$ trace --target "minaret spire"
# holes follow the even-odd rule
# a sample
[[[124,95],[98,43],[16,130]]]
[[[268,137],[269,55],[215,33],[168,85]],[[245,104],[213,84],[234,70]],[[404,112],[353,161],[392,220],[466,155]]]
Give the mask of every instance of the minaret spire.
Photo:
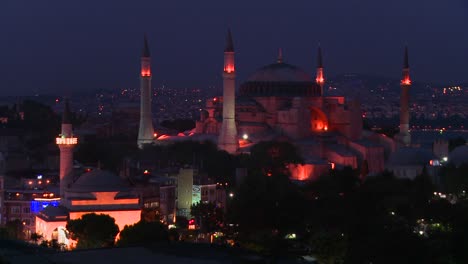
[[[224,52],[223,88],[223,119],[220,133],[218,139],[218,148],[232,154],[237,152],[239,143],[238,143],[236,123],[235,122],[235,66],[234,49],[231,31],[229,28],[228,31],[226,41],[226,46]]]
[[[147,58],[151,57],[151,56],[148,43],[147,36],[148,35],[144,34],[144,44],[142,52],[142,57],[146,57]]]
[[[323,65],[322,52],[320,44],[319,44],[318,48],[317,63],[317,68],[323,68]]]
[[[409,123],[410,119],[409,108],[409,91],[411,87],[411,83],[409,63],[408,48],[406,45],[405,47],[403,63],[402,79],[400,84],[401,88],[400,101],[400,131],[397,137],[398,143],[403,146],[407,146],[411,144],[411,136],[409,132]]]
[[[405,68],[409,69],[409,65],[408,50],[408,46],[405,46],[404,60],[403,67],[403,68],[407,69]]]
[[[65,102],[64,109],[62,119],[62,124],[71,124],[71,113],[69,103],[69,99],[67,98],[66,97]]]
[[[323,89],[325,81],[324,74],[323,61],[322,56],[322,52],[320,44],[319,43],[317,54],[317,63],[316,82],[320,88],[320,95],[323,96],[324,94]]]
[[[140,120],[138,138],[137,143],[139,148],[143,148],[143,144],[149,144],[153,143],[154,128],[153,127],[152,120],[151,101],[152,97],[151,88],[151,81],[152,77],[151,70],[151,63],[150,52],[147,38],[145,33],[141,60],[140,90]]]
[[[234,52],[234,47],[233,43],[232,36],[230,28],[228,28],[228,30],[226,40],[226,46],[224,52]]]
[[[282,48],[279,48],[278,51],[278,56],[277,63],[283,63],[283,55]]]

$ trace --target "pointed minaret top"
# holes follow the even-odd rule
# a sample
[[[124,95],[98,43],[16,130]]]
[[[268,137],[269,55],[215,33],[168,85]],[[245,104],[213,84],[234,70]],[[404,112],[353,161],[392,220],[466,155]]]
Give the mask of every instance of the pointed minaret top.
[[[150,53],[147,37],[145,33],[144,35],[144,45],[142,53],[142,57],[150,58],[148,57],[150,57]]]
[[[228,29],[226,41],[226,46],[224,52],[234,52],[233,40],[232,39],[231,31],[232,30]]]
[[[319,44],[318,48],[317,63],[317,68],[323,68],[322,52],[320,44]]]
[[[278,53],[277,63],[283,63],[283,55],[282,48],[279,48]]]
[[[62,124],[71,124],[71,113],[69,105],[69,100],[67,99],[69,98],[65,99],[65,104],[63,114],[62,120]]]
[[[408,51],[408,46],[405,46],[404,60],[403,67],[405,68],[409,68],[409,64]]]

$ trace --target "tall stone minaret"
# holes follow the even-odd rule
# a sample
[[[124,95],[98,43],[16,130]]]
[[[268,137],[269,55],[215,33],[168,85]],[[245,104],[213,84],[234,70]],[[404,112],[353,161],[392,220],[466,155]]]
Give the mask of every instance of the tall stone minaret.
[[[229,29],[224,52],[224,60],[223,83],[223,117],[222,126],[218,140],[218,148],[232,154],[238,150],[238,146],[237,130],[235,120],[235,71],[234,50],[231,32]]]
[[[65,100],[65,105],[62,120],[61,133],[57,139],[56,137],[56,143],[60,150],[60,170],[59,174],[60,178],[60,194],[61,198],[64,198],[65,190],[69,187],[67,186],[73,182],[73,150],[77,143],[77,138],[73,136],[72,126],[71,119],[71,114],[68,100],[69,99]]]
[[[152,120],[151,100],[152,96],[151,87],[151,64],[150,53],[147,39],[145,34],[144,41],[144,46],[141,58],[141,65],[140,88],[141,97],[140,106],[140,123],[139,128],[138,139],[137,143],[139,148],[143,148],[143,144],[149,144],[153,143],[154,131]]]
[[[409,71],[408,49],[409,48],[405,47],[404,59],[403,66],[403,74],[402,79],[400,84],[401,88],[400,103],[400,130],[397,136],[398,143],[403,146],[407,146],[411,144],[411,136],[409,132],[409,118],[410,120],[409,111],[409,92],[411,85],[411,81]]]
[[[323,89],[325,81],[324,74],[323,64],[322,55],[322,51],[320,46],[318,47],[317,64],[316,82],[320,87],[320,95],[323,96],[324,94]]]

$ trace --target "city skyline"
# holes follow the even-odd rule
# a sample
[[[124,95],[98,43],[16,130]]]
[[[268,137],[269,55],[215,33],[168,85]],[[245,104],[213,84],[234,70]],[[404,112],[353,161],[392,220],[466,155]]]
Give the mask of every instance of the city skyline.
[[[0,86],[3,90],[2,95],[24,95],[36,93],[60,93],[64,95],[96,89],[115,89],[138,86],[139,56],[141,49],[143,34],[147,33],[153,55],[153,86],[164,84],[174,87],[197,87],[220,86],[222,81],[221,71],[225,33],[228,27],[232,29],[237,52],[239,84],[260,66],[275,61],[278,48],[282,48],[285,62],[297,65],[313,76],[316,65],[316,48],[320,42],[324,55],[325,75],[332,76],[343,73],[360,73],[399,78],[402,63],[401,56],[404,46],[408,43],[412,60],[412,74],[413,80],[453,84],[467,81],[463,66],[468,54],[465,48],[468,44],[468,37],[464,32],[463,26],[468,18],[468,5],[462,1],[454,1],[443,5],[436,1],[426,1],[424,6],[398,0],[391,3],[376,3],[372,1],[339,3],[335,1],[324,3],[298,2],[284,7],[279,1],[262,1],[254,3],[235,3],[231,5],[210,1],[203,3],[170,3],[160,4],[144,1],[138,5],[117,1],[109,2],[105,1],[91,5],[86,3],[56,3],[52,6],[26,1],[7,2],[0,12],[0,23],[10,26],[0,29],[5,41],[0,42]],[[352,7],[357,11],[347,12]]]

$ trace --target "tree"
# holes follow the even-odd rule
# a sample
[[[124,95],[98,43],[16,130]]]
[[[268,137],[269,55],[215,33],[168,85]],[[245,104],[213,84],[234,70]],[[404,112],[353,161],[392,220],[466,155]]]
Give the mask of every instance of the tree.
[[[37,233],[32,233],[30,238],[32,238],[30,239],[36,243],[41,239],[43,238],[43,236]]]
[[[78,240],[77,248],[95,248],[111,246],[114,244],[115,238],[119,232],[119,228],[115,223],[115,219],[109,216],[110,215],[90,213],[84,215],[80,218],[75,220],[69,220],[67,223],[66,228],[71,234],[72,239]]]
[[[344,263],[345,258],[347,249],[347,238],[342,233],[322,230],[322,231],[314,233],[309,239],[309,243],[311,247],[312,253],[319,259],[319,263],[328,264],[333,264]]]
[[[205,203],[199,202],[191,206],[191,215],[195,217],[196,220],[199,225],[202,232],[211,232],[215,231],[223,225],[224,219],[224,215],[223,210],[212,203]]]
[[[20,220],[16,219],[17,220],[7,222],[5,226],[6,230],[7,230],[8,236],[10,239],[21,240],[23,240],[25,237],[23,230],[24,230],[24,226]]]
[[[288,142],[282,141],[262,141],[252,147],[251,152],[251,161],[250,168],[256,170],[260,168],[262,173],[265,175],[289,175],[289,171],[287,170],[287,166],[291,163],[296,164],[303,163],[303,160],[299,153],[298,149],[292,144]]]
[[[133,225],[127,226],[126,225],[120,234],[120,238],[117,243],[117,245],[121,246],[140,245],[144,245],[156,242],[167,242],[169,239],[169,234],[167,229],[160,221],[152,222],[141,221]]]

